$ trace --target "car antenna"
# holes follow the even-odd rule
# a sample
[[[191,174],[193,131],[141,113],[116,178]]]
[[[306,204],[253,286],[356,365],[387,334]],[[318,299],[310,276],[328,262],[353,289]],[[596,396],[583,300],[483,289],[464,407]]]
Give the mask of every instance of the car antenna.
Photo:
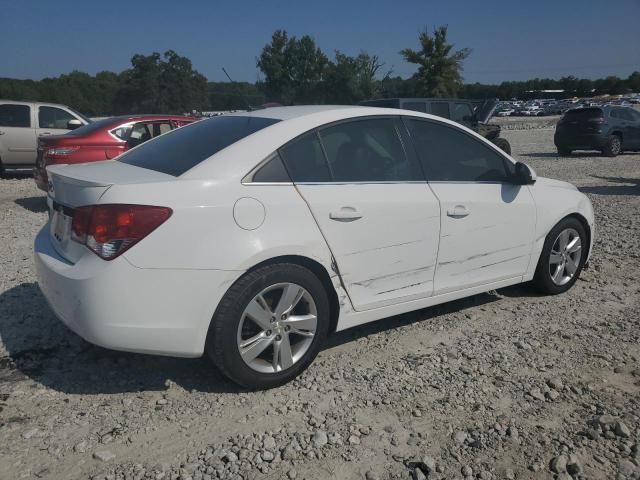
[[[254,110],[249,103],[247,98],[244,93],[243,94],[241,90],[240,93],[249,112]],[[224,67],[221,68],[231,83],[235,84],[237,83],[233,81],[228,73]]]

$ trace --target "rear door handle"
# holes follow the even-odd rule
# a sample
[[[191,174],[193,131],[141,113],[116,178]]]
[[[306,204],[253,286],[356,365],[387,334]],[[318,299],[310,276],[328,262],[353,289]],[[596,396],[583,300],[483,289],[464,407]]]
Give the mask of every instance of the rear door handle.
[[[354,207],[345,206],[337,210],[329,213],[329,218],[338,221],[354,221],[359,219],[363,217],[362,213],[361,213]]]
[[[454,218],[462,218],[468,216],[470,213],[466,206],[462,205],[456,205],[456,206],[448,209],[447,211],[447,215]]]
[[[0,135],[4,135],[6,133],[4,131],[0,131]]]

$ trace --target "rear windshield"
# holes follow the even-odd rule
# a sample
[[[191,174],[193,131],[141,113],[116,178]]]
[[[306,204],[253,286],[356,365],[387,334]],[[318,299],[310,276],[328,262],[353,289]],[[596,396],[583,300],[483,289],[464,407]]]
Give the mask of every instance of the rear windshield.
[[[145,143],[120,157],[119,161],[128,164],[176,176],[181,175],[207,158],[230,145],[262,129],[280,121],[278,119],[242,116],[222,116],[200,121],[185,127],[180,128],[169,134],[159,136],[151,141]]]
[[[579,109],[570,110],[565,113],[565,118],[569,120],[590,120],[590,119],[603,117],[603,110],[599,108],[583,108]]]

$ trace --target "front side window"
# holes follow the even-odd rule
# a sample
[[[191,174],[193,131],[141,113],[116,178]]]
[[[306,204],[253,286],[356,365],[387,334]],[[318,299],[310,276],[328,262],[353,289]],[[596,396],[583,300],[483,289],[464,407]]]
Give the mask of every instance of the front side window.
[[[68,121],[77,119],[74,116],[68,112],[59,108],[53,107],[39,107],[38,118],[39,128],[52,129],[61,129],[68,130]]]
[[[22,127],[31,128],[30,109],[29,105],[10,104],[2,104],[0,107],[0,126],[5,127]]]
[[[162,135],[153,141],[142,144],[141,146],[118,157],[118,161],[128,164],[176,176],[181,175],[216,153],[250,135],[280,121],[279,119],[247,116],[223,115],[218,117],[200,121],[188,126],[180,128],[167,135]]]
[[[431,102],[431,114],[439,116],[445,118],[449,119],[450,117],[449,103],[445,102]]]
[[[411,162],[406,156],[395,126],[395,120],[390,118],[351,121],[320,129],[320,137],[325,150],[330,169],[336,182],[387,182],[420,180],[419,167]]]
[[[461,182],[506,182],[510,179],[505,158],[481,141],[458,129],[450,126],[433,122],[411,119],[405,119],[406,123],[419,157],[429,181]]]

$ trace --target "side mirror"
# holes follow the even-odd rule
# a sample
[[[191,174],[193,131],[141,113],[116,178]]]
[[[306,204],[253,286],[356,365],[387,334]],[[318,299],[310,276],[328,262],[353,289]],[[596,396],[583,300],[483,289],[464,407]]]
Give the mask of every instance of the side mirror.
[[[70,130],[74,130],[82,126],[83,125],[81,121],[76,119],[71,119],[73,120],[69,120],[67,124],[67,129]]]
[[[536,175],[534,171],[526,164],[518,161],[515,165],[515,170],[513,178],[513,183],[517,185],[530,185],[535,183],[536,179]]]

